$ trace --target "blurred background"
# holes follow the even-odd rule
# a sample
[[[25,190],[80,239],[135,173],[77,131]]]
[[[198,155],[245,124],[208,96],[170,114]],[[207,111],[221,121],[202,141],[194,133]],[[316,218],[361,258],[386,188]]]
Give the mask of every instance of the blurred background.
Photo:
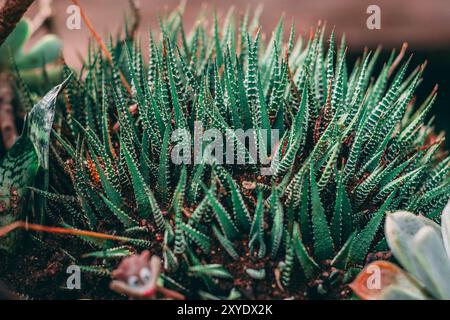
[[[310,26],[315,26],[319,20],[327,22],[329,30],[334,27],[338,37],[345,33],[346,35],[350,62],[354,61],[365,47],[375,49],[378,45],[382,45],[385,59],[393,48],[399,50],[403,42],[409,43],[408,53],[414,53],[413,66],[428,60],[426,75],[418,94],[419,101],[427,96],[436,83],[440,84],[438,98],[433,110],[436,120],[437,130],[450,130],[450,0],[386,0],[382,1],[368,0],[227,0],[208,1],[202,0],[188,0],[186,6],[184,25],[188,30],[193,24],[202,7],[207,5],[212,11],[215,7],[219,18],[224,16],[230,7],[234,6],[236,13],[243,13],[248,6],[252,10],[263,4],[263,10],[260,18],[263,33],[269,38],[281,15],[285,18],[285,33],[289,32],[291,21],[295,22],[297,34],[309,35]],[[70,30],[65,26],[68,16],[67,9],[72,3],[68,0],[52,0],[53,17],[50,30],[62,38],[64,46],[63,50],[65,59],[70,66],[77,67],[81,65],[80,58],[86,54],[90,35],[88,29],[82,25],[80,30]],[[80,0],[96,30],[104,36],[110,33],[116,34],[121,31],[126,17],[131,17],[130,3],[126,0]],[[174,8],[179,4],[179,0],[140,0],[140,31],[144,47],[147,42],[149,28],[158,28],[158,15]],[[367,18],[371,15],[365,12],[369,5],[378,5],[381,10],[381,29],[369,30],[366,24]],[[26,14],[33,17],[38,9],[35,3]],[[449,140],[446,146],[450,146]]]

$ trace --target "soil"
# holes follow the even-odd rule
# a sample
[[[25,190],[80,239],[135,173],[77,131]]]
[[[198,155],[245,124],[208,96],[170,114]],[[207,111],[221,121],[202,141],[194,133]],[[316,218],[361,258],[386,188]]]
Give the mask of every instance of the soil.
[[[0,272],[2,279],[8,288],[16,294],[19,298],[26,299],[118,299],[122,298],[108,289],[109,278],[94,276],[87,273],[82,273],[81,284],[81,290],[69,290],[66,286],[66,282],[69,275],[66,272],[67,267],[73,263],[67,253],[60,248],[69,248],[74,254],[77,249],[79,254],[87,251],[80,244],[67,237],[48,235],[45,236],[45,243],[39,239],[32,235],[24,235],[23,243],[23,247],[16,250],[13,256],[11,254],[1,253]]]

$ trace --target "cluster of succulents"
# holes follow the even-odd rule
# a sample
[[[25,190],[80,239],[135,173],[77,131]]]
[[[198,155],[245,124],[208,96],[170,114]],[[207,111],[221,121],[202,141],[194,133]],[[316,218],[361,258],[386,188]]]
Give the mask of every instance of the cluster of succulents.
[[[3,187],[26,188],[40,201],[39,207],[24,211],[22,219],[118,236],[108,242],[85,234],[73,240],[73,247],[64,248],[84,271],[108,277],[120,258],[147,249],[162,258],[164,286],[190,297],[212,298],[305,297],[331,297],[362,268],[369,253],[388,250],[382,227],[387,212],[401,209],[426,214],[431,219],[437,219],[450,195],[450,158],[442,149],[443,136],[435,134],[428,116],[437,94],[434,90],[421,105],[415,106],[414,93],[421,81],[424,65],[409,72],[409,60],[402,63],[394,51],[376,75],[380,51],[367,52],[349,69],[347,64],[345,39],[336,47],[333,31],[328,38],[324,26],[319,26],[306,41],[300,36],[296,41],[295,26],[291,27],[288,39],[284,39],[284,25],[281,19],[268,42],[263,40],[257,15],[252,18],[247,12],[238,23],[231,11],[220,26],[217,17],[209,30],[203,15],[189,34],[183,29],[182,8],[161,19],[160,37],[150,34],[149,62],[145,64],[140,41],[127,34],[125,40],[109,40],[108,51],[92,49],[79,77],[67,83],[52,134],[49,165],[49,189],[33,187],[27,182],[3,179]],[[183,128],[193,132],[195,121],[202,122],[205,129],[214,128],[224,132],[229,129],[280,130],[281,142],[268,148],[276,155],[272,175],[261,175],[258,164],[233,165],[203,162],[196,164],[173,164],[170,157],[174,144],[171,138],[172,131]],[[92,252],[76,252],[78,241],[85,242]],[[0,168],[4,172],[11,169],[2,162]],[[11,215],[6,207],[0,215]],[[236,148],[246,148],[245,144],[236,143]],[[188,149],[195,149],[193,140]]]

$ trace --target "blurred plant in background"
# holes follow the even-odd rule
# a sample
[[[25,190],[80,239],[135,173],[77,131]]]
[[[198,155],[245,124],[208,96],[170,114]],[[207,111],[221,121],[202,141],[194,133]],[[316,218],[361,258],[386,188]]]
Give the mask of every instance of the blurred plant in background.
[[[49,81],[56,82],[60,80],[60,67],[55,65],[50,66],[50,64],[55,62],[60,57],[62,45],[61,41],[56,35],[48,34],[39,39],[30,50],[25,51],[25,47],[33,34],[33,27],[29,19],[24,18],[19,23],[4,43],[0,48],[0,71],[12,71],[16,68],[24,82],[31,87],[50,86],[45,84]]]
[[[3,142],[0,147],[0,156],[13,145],[18,136],[17,123],[22,121],[24,116],[38,100],[40,96],[61,80],[61,66],[56,63],[61,55],[62,42],[55,34],[48,34],[43,36],[34,43],[29,50],[26,50],[31,39],[52,16],[51,0],[40,0],[39,5],[39,11],[32,20],[23,18],[0,46],[0,95],[2,99],[0,103],[0,131]],[[16,97],[19,101],[14,110],[12,104]],[[15,83],[15,87],[11,87],[12,83]],[[16,81],[11,81],[14,77]]]

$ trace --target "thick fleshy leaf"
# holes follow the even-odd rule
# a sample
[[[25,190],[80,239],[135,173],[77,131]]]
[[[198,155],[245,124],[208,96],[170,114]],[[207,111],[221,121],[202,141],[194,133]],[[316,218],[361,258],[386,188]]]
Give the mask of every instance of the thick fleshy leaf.
[[[13,215],[6,215],[14,205],[14,192],[18,198],[17,200],[21,202],[25,199],[27,193],[27,187],[32,185],[39,168],[39,162],[37,154],[31,141],[24,137],[20,137],[15,143],[4,157],[0,161],[0,200],[4,207],[0,216],[0,225],[5,225],[10,223],[14,220]]]
[[[427,289],[432,293],[435,298],[449,300],[450,298],[450,283],[449,279],[450,273],[450,261],[447,257],[441,236],[432,226],[425,226],[418,231],[413,240],[413,247],[415,251],[414,259],[416,263],[419,273],[414,275],[419,278],[425,285]]]
[[[396,298],[426,299],[427,297],[423,292],[419,284],[405,272],[397,266],[389,262],[383,261],[377,261],[367,265],[349,286],[359,297],[365,300],[382,300],[388,298],[392,299]],[[394,291],[399,292],[394,295]],[[403,294],[399,295],[401,291]]]
[[[293,241],[294,250],[302,268],[305,275],[308,279],[312,279],[319,272],[320,268],[314,260],[308,253],[303,243],[298,224],[294,228],[292,241]]]
[[[355,239],[355,240],[350,249],[349,257],[351,261],[357,263],[362,264],[369,251],[373,241],[381,225],[386,212],[386,209],[390,204],[393,198],[393,193],[385,202],[382,206],[373,216],[363,229],[358,234]]]
[[[50,135],[52,127],[55,112],[56,100],[60,92],[67,84],[70,80],[70,76],[64,82],[50,90],[32,109],[27,116],[23,131],[22,136],[27,137],[31,140],[36,149],[38,156],[40,165],[45,169],[48,169],[48,156]]]
[[[323,260],[328,259],[332,257],[334,252],[333,242],[330,231],[321,200],[317,185],[315,179],[314,169],[312,167],[310,171],[311,197],[312,223],[313,227],[314,241],[315,255],[318,260]]]
[[[436,234],[441,235],[440,230],[438,225],[430,220],[421,216],[417,216],[412,213],[404,211],[400,211],[388,215],[386,219],[385,231],[387,242],[395,257],[406,270],[416,276],[419,280],[423,280],[425,278],[421,274],[420,270],[417,266],[414,257],[416,253],[415,249],[413,245],[414,238],[422,227],[428,226],[432,228]]]

